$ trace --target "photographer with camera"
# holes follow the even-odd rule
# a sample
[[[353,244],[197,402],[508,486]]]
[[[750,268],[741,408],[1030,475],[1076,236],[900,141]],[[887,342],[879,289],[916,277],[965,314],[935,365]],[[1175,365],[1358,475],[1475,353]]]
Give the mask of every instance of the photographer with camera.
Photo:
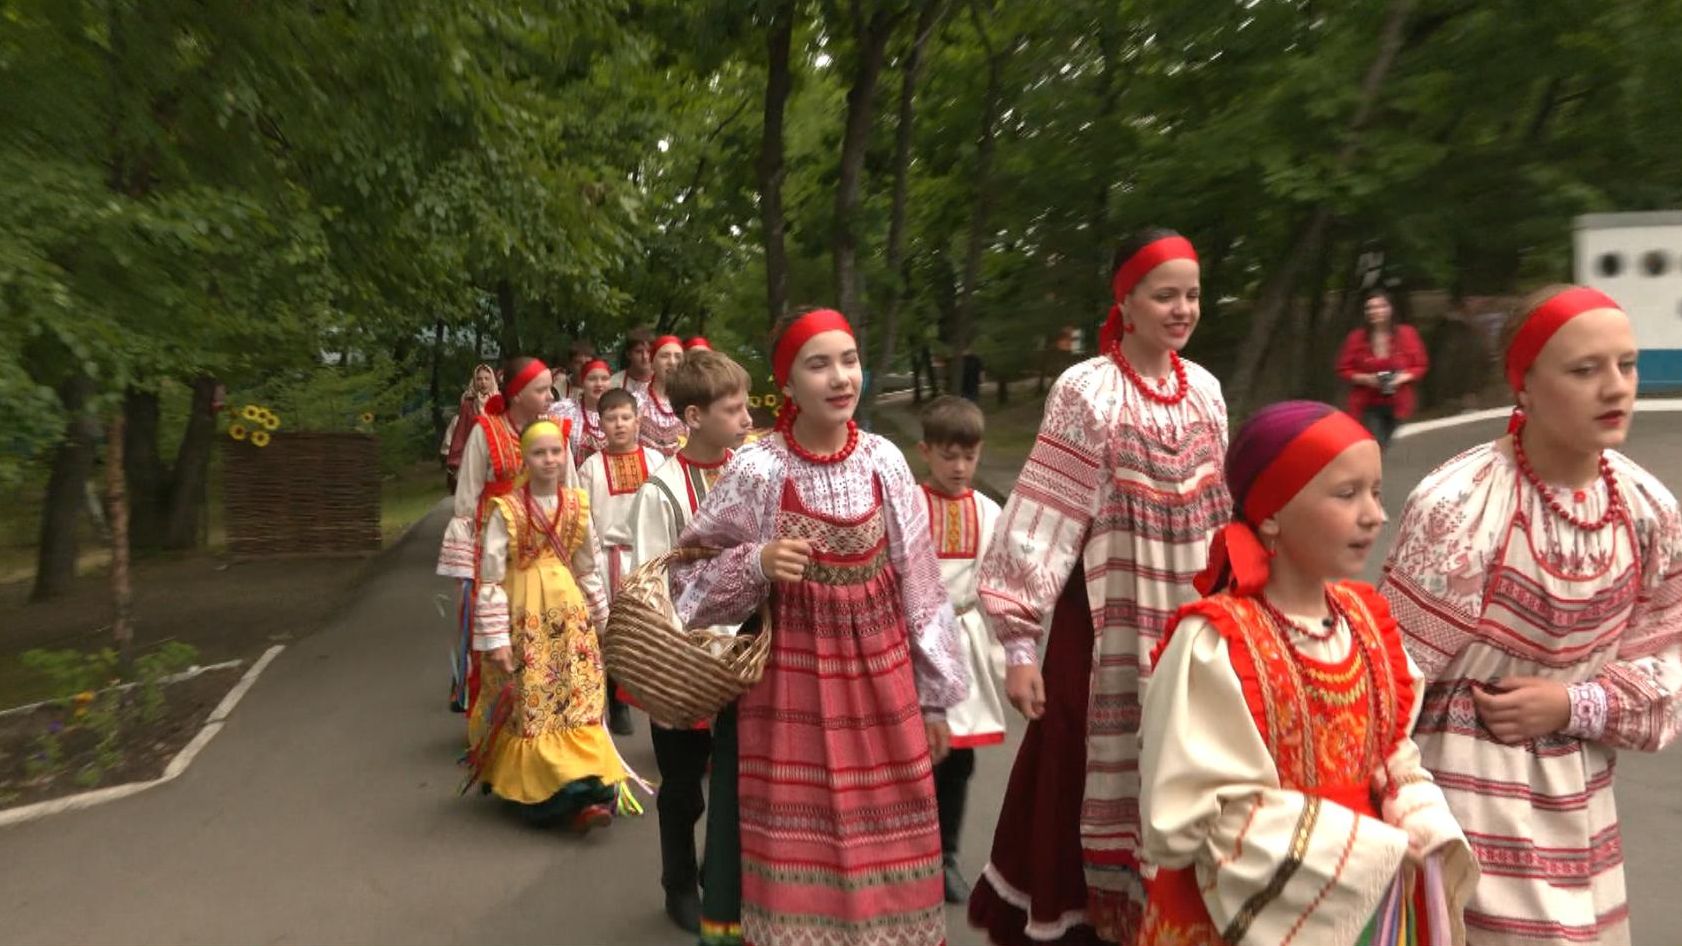
[[[1415,385],[1428,369],[1426,349],[1413,326],[1397,323],[1391,298],[1384,290],[1375,288],[1367,292],[1364,304],[1365,326],[1352,331],[1343,345],[1336,363],[1337,376],[1351,386],[1347,412],[1362,422],[1384,449],[1398,425],[1412,416],[1416,406]]]

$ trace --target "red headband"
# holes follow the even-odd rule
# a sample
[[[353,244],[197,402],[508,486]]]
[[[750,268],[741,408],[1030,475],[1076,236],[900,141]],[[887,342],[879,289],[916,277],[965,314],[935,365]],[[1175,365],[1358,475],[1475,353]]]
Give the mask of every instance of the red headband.
[[[505,384],[501,393],[488,399],[485,408],[486,413],[494,415],[504,413],[509,402],[542,373],[548,372],[549,368],[539,360],[533,359]]]
[[[705,337],[697,336],[688,340],[685,344],[685,350],[699,349],[712,350],[710,342]]]
[[[676,345],[680,350],[684,347],[681,339],[673,335],[665,335],[656,339],[652,345],[651,352],[656,354],[663,348],[669,345]]]
[[[772,364],[774,382],[779,388],[787,384],[790,371],[801,348],[815,336],[831,331],[844,331],[851,337],[854,333],[846,317],[836,310],[828,309],[818,309],[807,313],[794,322],[778,340],[774,348]]]
[[[612,368],[605,360],[599,359],[594,359],[586,364],[583,368],[580,374],[580,380],[587,377],[594,371],[599,369],[612,375]]]
[[[1374,438],[1368,430],[1347,413],[1337,411],[1319,419],[1292,438],[1285,448],[1257,477],[1246,496],[1242,512],[1245,520],[1257,525],[1276,514],[1326,466],[1351,445]]]
[[[1112,343],[1119,341],[1121,330],[1120,304],[1146,275],[1165,262],[1178,259],[1198,260],[1197,253],[1188,239],[1175,235],[1155,240],[1140,248],[1117,269],[1112,279],[1112,287],[1114,302],[1100,336],[1100,348],[1106,351]]]
[[[1262,592],[1270,576],[1269,555],[1252,527],[1275,515],[1328,465],[1353,444],[1374,439],[1371,433],[1346,413],[1337,410],[1319,419],[1292,438],[1278,456],[1261,471],[1246,495],[1241,520],[1226,525],[1214,535],[1206,567],[1194,580],[1194,585],[1202,595],[1214,594],[1230,586],[1237,595],[1251,596]]]
[[[1506,377],[1513,392],[1524,390],[1525,376],[1546,344],[1556,332],[1574,317],[1588,311],[1608,308],[1621,310],[1620,305],[1603,293],[1590,287],[1574,286],[1553,296],[1532,311],[1511,342],[1505,358]]]

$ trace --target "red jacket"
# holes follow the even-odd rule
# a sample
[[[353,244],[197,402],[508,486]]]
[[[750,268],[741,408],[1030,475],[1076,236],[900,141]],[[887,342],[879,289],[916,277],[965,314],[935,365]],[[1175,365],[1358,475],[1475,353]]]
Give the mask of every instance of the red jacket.
[[[1416,408],[1416,383],[1428,370],[1428,356],[1418,333],[1411,325],[1400,324],[1393,327],[1390,356],[1381,359],[1372,353],[1365,328],[1357,328],[1349,334],[1337,358],[1336,373],[1340,379],[1351,384],[1348,412],[1359,420],[1368,406],[1391,405],[1397,420],[1404,420],[1412,416]],[[1355,374],[1376,373],[1384,371],[1408,371],[1414,376],[1414,381],[1398,387],[1394,394],[1387,396],[1375,388],[1352,383]]]

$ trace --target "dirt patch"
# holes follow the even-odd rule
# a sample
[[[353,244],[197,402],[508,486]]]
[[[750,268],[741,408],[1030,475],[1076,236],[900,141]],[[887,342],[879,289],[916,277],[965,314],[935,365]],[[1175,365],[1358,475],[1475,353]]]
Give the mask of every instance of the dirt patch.
[[[273,642],[285,642],[312,632],[340,608],[374,559],[366,558],[297,558],[233,563],[217,555],[147,558],[136,563],[133,579],[136,652],[143,653],[171,640],[191,644],[198,652],[196,663],[208,665],[235,658],[251,660]],[[35,678],[20,666],[18,655],[35,648],[91,650],[110,646],[112,613],[108,587],[103,575],[80,578],[69,595],[47,602],[28,604],[28,582],[0,586],[0,704],[18,705],[54,695],[43,681]]]
[[[245,665],[206,672],[162,687],[162,706],[151,723],[141,723],[137,709],[139,690],[103,696],[123,701],[115,755],[99,751],[100,735],[90,723],[88,711],[55,704],[0,717],[0,807],[20,806],[100,788],[155,779],[162,775],[171,760],[193,739],[222,698],[237,683]]]

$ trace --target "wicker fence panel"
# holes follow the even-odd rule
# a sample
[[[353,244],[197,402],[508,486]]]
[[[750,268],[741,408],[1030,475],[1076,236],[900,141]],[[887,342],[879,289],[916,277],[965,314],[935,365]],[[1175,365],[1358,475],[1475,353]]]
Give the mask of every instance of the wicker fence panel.
[[[380,549],[381,478],[379,471],[379,441],[374,435],[355,433],[276,432],[267,446],[259,448],[248,442],[224,441],[224,495],[229,553],[236,557],[375,552]]]

